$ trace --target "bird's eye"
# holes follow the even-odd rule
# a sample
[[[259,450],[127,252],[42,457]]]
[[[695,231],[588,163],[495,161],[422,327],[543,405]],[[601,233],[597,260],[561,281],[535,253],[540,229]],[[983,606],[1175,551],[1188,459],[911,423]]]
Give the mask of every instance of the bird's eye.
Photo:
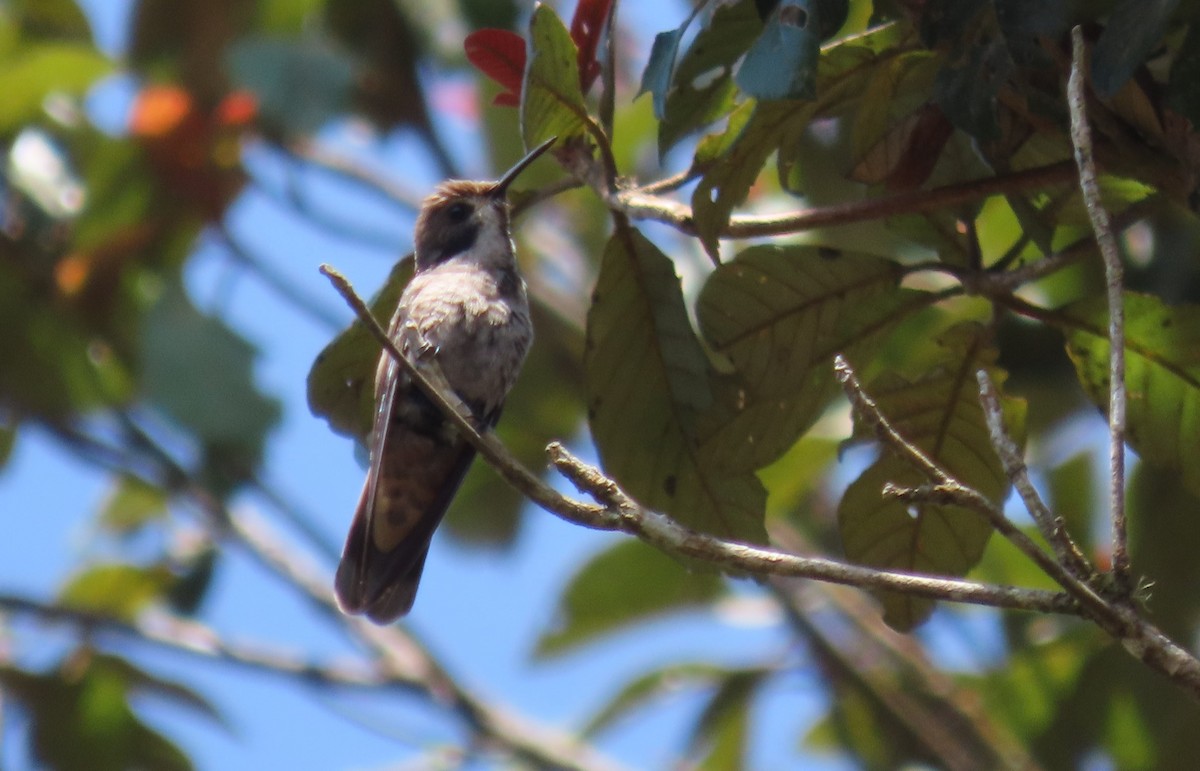
[[[459,201],[454,203],[448,208],[447,213],[452,223],[458,224],[467,220],[473,212],[473,207],[469,204],[463,201]]]

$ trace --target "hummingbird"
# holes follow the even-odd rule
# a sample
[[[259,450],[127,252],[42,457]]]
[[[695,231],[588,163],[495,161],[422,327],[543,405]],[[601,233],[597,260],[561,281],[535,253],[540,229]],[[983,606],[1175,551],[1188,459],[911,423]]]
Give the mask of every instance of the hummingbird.
[[[389,335],[410,360],[436,360],[449,386],[469,408],[478,431],[493,428],[533,341],[533,331],[525,283],[518,272],[509,221],[507,190],[520,173],[554,143],[553,137],[529,152],[496,182],[448,180],[423,200],[414,233],[415,269],[389,325]],[[340,606],[346,613],[365,615],[383,625],[410,612],[432,538],[476,453],[472,447],[385,349],[378,362],[375,383],[375,416],[369,439],[370,466],[336,574],[335,589]]]

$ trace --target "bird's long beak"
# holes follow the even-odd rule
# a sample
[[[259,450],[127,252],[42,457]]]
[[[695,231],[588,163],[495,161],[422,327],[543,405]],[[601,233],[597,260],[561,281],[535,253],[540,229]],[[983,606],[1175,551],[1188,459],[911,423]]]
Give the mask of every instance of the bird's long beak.
[[[491,193],[492,197],[500,198],[504,197],[510,184],[535,160],[553,145],[558,137],[551,137],[528,153],[504,174],[496,184]]]

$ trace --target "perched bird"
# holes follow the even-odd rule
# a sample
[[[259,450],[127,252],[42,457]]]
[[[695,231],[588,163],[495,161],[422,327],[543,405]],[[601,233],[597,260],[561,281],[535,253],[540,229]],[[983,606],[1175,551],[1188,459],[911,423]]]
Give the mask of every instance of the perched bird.
[[[414,231],[415,274],[403,292],[388,333],[410,360],[433,356],[451,388],[470,409],[480,431],[495,425],[532,342],[533,333],[525,284],[518,272],[510,231],[507,189],[516,177],[554,142],[553,138],[532,150],[497,182],[447,180],[423,201]],[[335,590],[344,612],[365,614],[377,623],[389,623],[411,610],[432,537],[476,452],[385,350],[378,363],[375,386],[376,412],[370,439],[370,467],[336,575]]]

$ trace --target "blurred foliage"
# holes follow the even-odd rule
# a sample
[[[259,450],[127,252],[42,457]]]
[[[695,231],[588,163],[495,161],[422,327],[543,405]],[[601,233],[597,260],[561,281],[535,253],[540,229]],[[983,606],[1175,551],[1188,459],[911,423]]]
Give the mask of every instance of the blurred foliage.
[[[455,169],[427,88],[462,82],[470,61],[504,89],[484,85],[446,110],[479,122],[482,140],[499,162],[554,134],[567,170],[593,172],[612,103],[614,190],[686,172],[686,182],[652,191],[692,208],[682,233],[612,215],[588,191],[536,202],[516,227],[539,338],[498,431],[523,462],[540,469],[547,440],[590,438],[606,471],[637,499],[696,529],[743,541],[807,544],[854,562],[1041,587],[1049,582],[976,514],[954,507],[881,498],[882,484],[920,485],[924,479],[850,422],[831,372],[833,355],[845,353],[899,432],[997,504],[1010,495],[975,398],[975,371],[985,368],[1002,391],[1007,429],[1029,452],[1035,477],[1090,560],[1108,566],[1099,411],[1108,405],[1108,347],[1103,275],[1073,172],[1065,92],[1071,26],[1081,24],[1090,47],[1088,101],[1105,204],[1116,218],[1127,267],[1128,444],[1139,458],[1128,495],[1135,567],[1146,582],[1145,613],[1178,641],[1192,641],[1200,629],[1196,462],[1200,432],[1200,223],[1197,218],[1200,22],[1189,3],[1049,0],[713,0],[658,30],[626,30],[619,3],[580,0],[570,21],[555,6],[469,0],[436,8],[395,0],[136,0],[120,56],[98,50],[86,17],[72,0],[0,1],[0,182],[0,469],[31,424],[112,474],[111,491],[96,508],[97,531],[114,541],[65,577],[57,601],[63,609],[134,622],[149,612],[200,613],[221,556],[210,540],[180,546],[173,509],[180,496],[196,496],[218,529],[221,509],[259,477],[281,406],[255,379],[257,349],[220,315],[190,298],[185,274],[204,237],[219,234],[251,177],[241,158],[249,142],[295,151],[332,123],[359,119],[384,136],[416,137],[447,175]],[[806,751],[840,752],[864,767],[933,766],[1004,767],[1021,747],[1048,769],[1103,757],[1119,768],[1188,768],[1200,754],[1197,706],[1083,621],[999,613],[1000,650],[967,672],[940,670],[830,595],[789,606],[795,592],[769,595],[802,645],[775,660],[667,663],[611,690],[584,730],[600,739],[624,718],[684,692],[695,706],[691,731],[675,740],[678,756],[706,768],[744,768],[754,755],[758,703],[797,669],[817,670],[829,698],[826,717],[800,735]],[[49,668],[0,655],[0,684],[24,717],[30,757],[46,769],[191,768],[187,756],[138,714],[145,692],[213,718],[205,699],[86,642]],[[678,617],[741,607],[721,576],[623,540],[581,566],[563,588],[556,618],[534,638],[539,657],[564,656]],[[309,406],[339,433],[361,438],[370,422],[378,347],[357,323],[329,342],[308,373]],[[521,500],[479,463],[452,507],[449,530],[466,542],[507,545],[521,526]],[[957,634],[960,617],[927,601],[882,594],[882,618],[895,629]],[[808,208],[827,216],[797,231],[762,239],[727,239],[733,215]],[[96,127],[83,99],[114,72],[136,87],[123,132]],[[387,319],[412,269],[401,260],[371,306]],[[617,6],[613,93],[606,92],[607,14]],[[520,185],[542,187],[554,179],[546,159]],[[439,38],[450,26],[470,38],[462,51]],[[1060,257],[1043,275],[1017,273]]]

